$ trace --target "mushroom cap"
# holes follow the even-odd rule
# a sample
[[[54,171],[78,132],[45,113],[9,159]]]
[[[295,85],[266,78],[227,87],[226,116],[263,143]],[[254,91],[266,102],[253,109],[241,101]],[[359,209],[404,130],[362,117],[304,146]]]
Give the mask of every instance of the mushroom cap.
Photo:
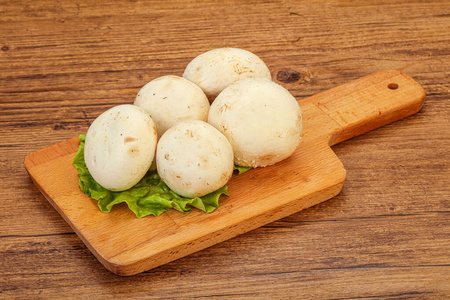
[[[102,186],[107,189],[114,191],[122,191],[132,187],[141,180],[148,170],[153,160],[155,154],[157,139],[155,124],[148,114],[142,108],[129,104],[125,104],[116,106],[106,111],[96,118],[89,128],[86,136],[84,154],[86,165],[93,178]]]
[[[262,78],[271,79],[271,75],[269,70],[265,63],[257,56],[249,51],[237,48],[218,48],[201,54],[193,59],[187,66],[184,72],[183,77],[191,81],[200,86],[210,100],[211,101],[226,87],[232,83],[241,80],[249,78]]]
[[[247,79],[232,84],[222,91],[211,105],[208,121],[228,138],[233,148],[235,163],[240,166],[251,167],[262,167],[274,164],[290,156],[295,150],[301,141],[302,127],[302,115],[301,110],[295,98],[282,86],[266,79]]]
[[[210,193],[220,188],[225,185],[232,175],[234,166],[232,148],[226,137],[208,123],[198,120],[190,120],[178,124],[172,127],[163,134],[158,143],[156,153],[157,170],[162,179],[173,191],[182,196],[187,197],[200,197]]]
[[[151,117],[156,125],[158,138],[168,129],[174,125],[182,121],[194,119],[206,121],[210,105],[206,96],[200,87],[188,80],[177,76],[169,75],[156,78],[148,83],[140,89],[135,100],[134,104],[144,109]]]

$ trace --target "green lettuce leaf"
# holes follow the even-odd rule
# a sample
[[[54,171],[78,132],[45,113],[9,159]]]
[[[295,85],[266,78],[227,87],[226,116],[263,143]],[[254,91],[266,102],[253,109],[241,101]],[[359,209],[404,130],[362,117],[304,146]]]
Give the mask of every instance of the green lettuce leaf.
[[[239,174],[242,174],[250,170],[251,169],[252,169],[251,167],[247,167],[239,166],[235,164],[234,166],[234,170],[237,170]]]
[[[223,194],[229,196],[226,185],[219,189],[203,197],[187,198],[181,196],[172,191],[161,179],[156,170],[147,173],[136,185],[129,189],[121,192],[114,192],[104,188],[96,182],[89,172],[85,163],[84,156],[84,147],[85,135],[79,135],[80,144],[72,164],[77,170],[79,174],[79,186],[83,193],[98,201],[98,207],[103,212],[110,212],[114,205],[120,203],[125,202],[138,218],[150,215],[158,216],[172,208],[181,212],[187,213],[191,211],[190,207],[194,207],[208,213],[212,212],[219,207],[219,197]]]

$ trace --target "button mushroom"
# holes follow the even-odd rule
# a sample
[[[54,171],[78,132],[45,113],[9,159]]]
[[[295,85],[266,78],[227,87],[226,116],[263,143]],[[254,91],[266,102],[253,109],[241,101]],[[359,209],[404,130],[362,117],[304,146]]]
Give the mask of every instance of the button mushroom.
[[[86,136],[84,152],[85,162],[88,169],[95,181],[105,188],[114,191],[122,191],[132,187],[146,174],[153,160],[155,154],[157,139],[156,128],[154,123],[148,114],[142,108],[129,104],[124,104],[112,108],[106,111],[96,118],[89,128]]]
[[[231,143],[234,153],[234,158],[237,165],[248,167],[262,167],[274,164],[290,156],[295,150],[301,141],[302,125],[302,117],[301,110],[295,98],[282,86],[266,79],[247,79],[232,84],[223,90],[212,104],[209,113],[208,122],[224,134]]]
[[[246,50],[235,48],[219,48],[201,54],[193,59],[187,66],[184,72],[183,77],[193,82],[202,88],[210,101],[213,101],[216,96],[226,87],[230,84],[239,80],[250,78],[262,78],[271,79],[270,71],[263,61],[256,55]]]
[[[210,105],[206,96],[200,87],[188,80],[177,76],[169,75],[156,78],[148,83],[139,91],[135,100],[134,104],[144,109],[149,114],[156,124],[158,136],[159,137],[168,129],[179,122],[193,119],[206,121]]]
[[[156,162],[158,173],[166,184],[175,192],[180,195],[186,197],[200,197],[210,193],[220,188],[225,185],[232,175],[233,171],[233,153],[232,148],[226,137],[208,123],[198,120],[190,120],[178,124],[172,127],[163,134],[158,143],[156,153]]]

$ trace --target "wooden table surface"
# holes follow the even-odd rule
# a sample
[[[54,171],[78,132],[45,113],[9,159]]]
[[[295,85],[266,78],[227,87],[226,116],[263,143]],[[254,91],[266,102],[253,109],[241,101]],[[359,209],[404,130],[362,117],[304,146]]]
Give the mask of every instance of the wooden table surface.
[[[202,1],[54,1],[2,1],[0,9],[0,298],[9,299],[88,298],[189,298],[338,299],[409,298],[442,299],[450,296],[450,82],[450,5],[449,1]],[[283,85],[299,100],[383,69],[398,69],[416,79],[427,91],[424,107],[419,113],[332,147],[347,169],[347,178],[341,193],[328,201],[204,250],[135,276],[123,277],[112,274],[104,268],[34,185],[23,167],[23,160],[29,153],[85,132],[96,116],[113,105],[133,102],[139,88],[156,77],[169,74],[181,76],[188,62],[202,52],[218,47],[237,47],[253,51],[266,62],[275,81]],[[296,75],[285,78],[286,70]]]

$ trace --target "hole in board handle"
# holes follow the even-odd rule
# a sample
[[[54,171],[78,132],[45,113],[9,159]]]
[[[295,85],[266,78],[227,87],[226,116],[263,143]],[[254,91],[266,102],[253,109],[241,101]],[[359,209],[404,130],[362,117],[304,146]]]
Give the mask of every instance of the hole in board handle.
[[[388,83],[388,88],[392,90],[394,90],[398,89],[399,85],[395,83],[390,83],[389,85]]]

